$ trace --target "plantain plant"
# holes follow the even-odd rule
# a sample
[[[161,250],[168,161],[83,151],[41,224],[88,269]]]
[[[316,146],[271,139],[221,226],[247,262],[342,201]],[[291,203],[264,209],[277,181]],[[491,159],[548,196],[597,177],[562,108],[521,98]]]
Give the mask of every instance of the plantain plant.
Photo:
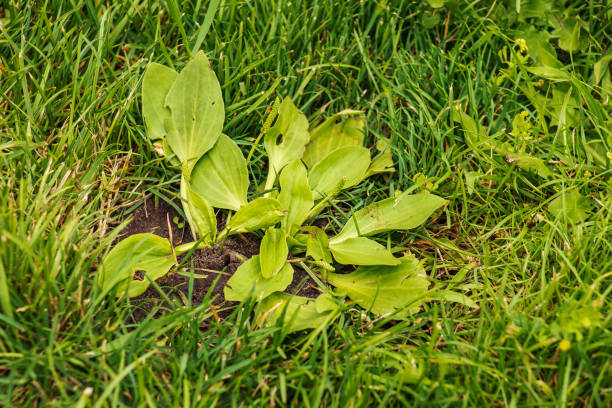
[[[174,247],[168,240],[151,233],[133,235],[118,243],[103,259],[96,281],[105,294],[115,289],[118,295],[137,296],[144,292],[151,282],[168,274],[177,266],[177,256],[221,242],[229,235],[263,230],[259,254],[245,261],[228,281],[223,293],[228,301],[242,301],[252,296],[261,303],[261,320],[269,325],[281,318],[289,331],[318,327],[338,316],[340,298],[347,297],[374,314],[402,316],[419,309],[429,285],[423,266],[411,253],[398,258],[388,249],[370,237],[386,232],[411,229],[423,224],[434,212],[446,204],[446,200],[430,193],[404,194],[376,202],[353,213],[339,233],[330,237],[324,229],[313,226],[312,222],[340,191],[353,187],[372,175],[394,171],[390,146],[383,139],[377,143],[375,157],[364,145],[364,120],[359,111],[343,111],[329,118],[311,131],[305,115],[286,97],[281,103],[277,100],[260,133],[268,159],[268,172],[263,190],[249,194],[250,183],[246,160],[237,144],[223,133],[224,109],[220,85],[204,53],[199,51],[180,73],[157,63],[150,64],[144,74],[142,90],[142,107],[148,138],[181,173],[180,195],[185,215],[195,241]],[[311,299],[282,293],[293,281],[294,265],[304,268],[321,287],[322,293],[317,299]],[[227,210],[227,225],[218,233],[214,209]],[[337,273],[336,268],[343,265],[353,266],[351,273]],[[143,273],[143,279],[133,279],[137,270]]]

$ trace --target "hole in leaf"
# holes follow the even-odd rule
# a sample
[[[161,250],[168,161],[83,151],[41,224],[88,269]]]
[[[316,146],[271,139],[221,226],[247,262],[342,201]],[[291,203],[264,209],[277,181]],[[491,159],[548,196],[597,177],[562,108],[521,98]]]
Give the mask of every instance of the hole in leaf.
[[[276,143],[277,146],[283,143],[284,139],[284,138],[283,134],[280,134],[277,136]]]

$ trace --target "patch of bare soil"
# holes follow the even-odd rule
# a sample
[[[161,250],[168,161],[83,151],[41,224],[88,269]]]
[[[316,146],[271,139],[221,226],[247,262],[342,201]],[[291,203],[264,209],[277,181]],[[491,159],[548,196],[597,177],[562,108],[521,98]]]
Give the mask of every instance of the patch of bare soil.
[[[156,281],[167,297],[173,301],[174,305],[168,303],[153,284],[141,295],[130,300],[134,307],[132,319],[139,322],[156,307],[161,306],[157,314],[173,309],[178,305],[188,305],[190,275],[193,270],[194,277],[191,298],[191,305],[200,305],[213,285],[211,296],[215,314],[222,317],[228,314],[237,303],[226,301],[223,294],[223,289],[229,279],[244,260],[248,259],[259,252],[260,238],[255,234],[241,234],[228,237],[221,250],[218,244],[214,247],[195,251],[186,262],[180,273],[173,273]],[[181,228],[172,221],[175,217],[184,222],[174,207],[162,200],[147,199],[130,216],[132,220],[123,231],[122,239],[134,234],[150,232],[170,240],[174,246],[193,241],[188,225]],[[294,277],[292,283],[285,292],[313,298],[321,294],[315,283],[304,270],[294,267]],[[218,216],[218,226],[223,229],[224,221],[223,216]]]

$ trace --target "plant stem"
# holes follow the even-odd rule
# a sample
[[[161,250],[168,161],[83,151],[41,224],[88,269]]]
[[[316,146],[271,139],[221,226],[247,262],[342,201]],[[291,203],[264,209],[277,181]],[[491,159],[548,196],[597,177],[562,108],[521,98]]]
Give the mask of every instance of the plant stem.
[[[259,134],[253,144],[246,159],[246,163],[249,163],[254,153],[256,147],[259,143],[262,137],[267,134],[272,124],[278,113],[278,110],[280,106],[280,100],[277,96],[273,105],[270,109],[269,113],[265,121]]]
[[[276,180],[276,173],[272,167],[270,165],[268,172],[264,189],[264,191],[268,191],[264,194],[264,197],[268,197],[270,193],[269,189],[271,191],[273,187]]]
[[[228,229],[224,229],[221,233],[226,232],[226,233],[222,235],[222,239],[221,243],[219,247],[219,254],[221,254],[223,250],[224,246],[229,235],[228,233],[229,231]]]
[[[222,241],[221,242],[219,249],[219,254],[223,250],[226,240],[229,235],[230,229],[228,228],[232,216],[232,212],[229,212],[226,219],[225,224],[225,228],[218,234],[216,238],[216,242]]]

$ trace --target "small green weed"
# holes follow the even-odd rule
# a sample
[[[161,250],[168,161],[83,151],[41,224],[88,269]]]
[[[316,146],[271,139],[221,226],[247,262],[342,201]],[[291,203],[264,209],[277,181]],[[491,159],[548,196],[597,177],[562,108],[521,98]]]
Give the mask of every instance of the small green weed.
[[[248,201],[249,180],[247,161],[234,141],[222,133],[224,111],[220,85],[203,52],[198,52],[180,73],[158,64],[150,64],[145,73],[143,83],[143,109],[149,139],[161,147],[163,155],[181,171],[181,196],[184,211],[196,241],[173,248],[168,240],[152,234],[137,234],[122,241],[104,257],[97,281],[104,294],[116,289],[118,295],[137,296],[144,292],[149,283],[168,274],[177,263],[176,256],[215,244],[233,234],[265,230],[259,254],[245,261],[230,279],[224,289],[225,299],[242,302],[252,295],[259,301],[266,300],[261,316],[271,324],[283,316],[290,331],[318,327],[337,317],[339,296],[347,296],[364,308],[378,315],[405,315],[407,311],[417,311],[429,294],[425,270],[411,253],[397,259],[388,248],[368,237],[387,232],[411,229],[423,224],[431,214],[445,205],[447,201],[431,193],[402,194],[370,204],[352,215],[338,234],[329,238],[324,230],[310,224],[311,220],[327,207],[332,199],[342,191],[356,186],[369,176],[394,171],[390,147],[383,141],[377,146],[378,154],[372,160],[370,150],[364,147],[364,120],[359,111],[344,111],[329,118],[310,132],[307,119],[288,98],[276,102],[260,133],[268,156],[268,175],[262,191],[255,191],[255,197]],[[305,269],[320,286],[323,293],[315,300],[280,293],[292,283],[294,269],[287,259],[292,254],[292,262]],[[218,233],[214,208],[229,209],[225,228]],[[352,274],[334,273],[337,264],[359,266]],[[144,279],[132,280],[137,270],[144,271]],[[458,298],[450,293],[446,293],[446,299]]]

